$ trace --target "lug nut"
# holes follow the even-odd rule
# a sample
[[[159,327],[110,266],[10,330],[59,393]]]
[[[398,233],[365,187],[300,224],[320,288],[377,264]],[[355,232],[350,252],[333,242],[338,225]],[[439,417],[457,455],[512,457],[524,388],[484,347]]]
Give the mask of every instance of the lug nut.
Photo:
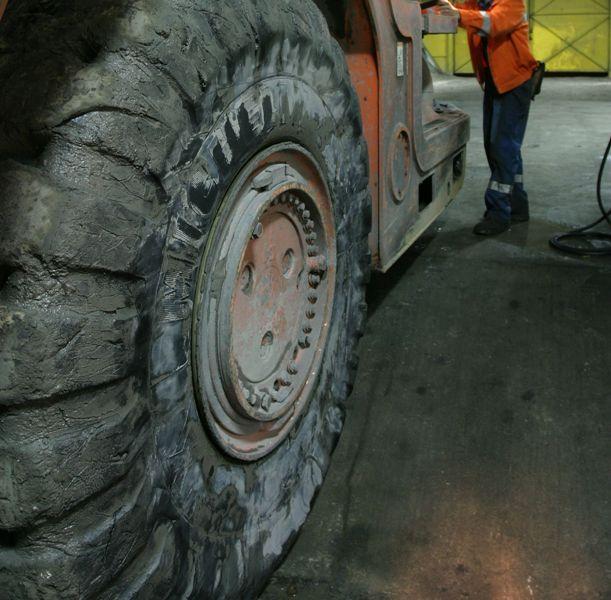
[[[310,347],[310,341],[307,335],[303,335],[299,338],[298,342],[299,346],[303,349],[306,349]]]
[[[311,274],[321,274],[327,272],[327,261],[325,255],[318,255],[313,257],[309,257],[307,260],[308,271],[309,270]]]
[[[311,232],[306,238],[306,242],[309,244],[313,244],[317,239],[317,235],[315,232]]]
[[[318,246],[314,245],[310,245],[307,250],[307,252],[308,256],[313,257],[319,254],[319,250]]]
[[[306,317],[311,320],[312,319],[314,319],[316,315],[315,311],[311,310],[307,310],[309,311],[306,311]]]
[[[297,207],[297,212],[302,213],[305,211],[305,205],[304,203],[300,203]]]
[[[268,394],[263,394],[261,401],[261,408],[266,412],[268,412],[272,402],[272,397]]]
[[[249,390],[247,389],[243,389],[244,396],[249,404],[254,407],[257,403],[258,399],[256,395]]]
[[[315,225],[314,221],[310,220],[308,220],[304,227],[307,232],[309,232],[313,230]]]
[[[303,333],[308,334],[310,334],[312,331],[312,327],[308,324],[306,324],[302,329]]]
[[[290,375],[296,375],[298,372],[298,367],[296,363],[292,362],[288,364],[287,371]]]
[[[289,387],[291,385],[291,381],[287,379],[280,379],[280,382],[281,386],[285,387]]]
[[[304,210],[301,216],[302,216],[303,219],[307,221],[310,217],[310,213],[308,210]]]
[[[315,294],[311,294],[308,296],[308,300],[311,304],[315,304],[317,301],[318,300],[318,296]]]
[[[309,283],[312,288],[316,288],[320,283],[321,279],[319,275],[313,273],[309,275]]]
[[[253,229],[252,234],[252,239],[259,239],[263,232],[263,226],[261,222],[258,222]]]

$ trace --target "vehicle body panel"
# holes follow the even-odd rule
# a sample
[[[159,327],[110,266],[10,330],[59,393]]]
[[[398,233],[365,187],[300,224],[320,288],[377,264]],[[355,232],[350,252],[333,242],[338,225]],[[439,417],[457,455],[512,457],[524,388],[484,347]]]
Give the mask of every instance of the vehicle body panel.
[[[434,220],[458,193],[463,183],[466,146],[469,138],[470,117],[453,107],[436,103],[433,96],[432,76],[424,59],[423,34],[456,32],[457,23],[454,18],[427,13],[423,15],[419,2],[412,0],[348,0],[345,9],[345,28],[336,34],[346,54],[347,62],[360,102],[364,128],[370,154],[372,209],[372,225],[371,246],[375,268],[386,271]],[[378,121],[377,132],[371,124]]]

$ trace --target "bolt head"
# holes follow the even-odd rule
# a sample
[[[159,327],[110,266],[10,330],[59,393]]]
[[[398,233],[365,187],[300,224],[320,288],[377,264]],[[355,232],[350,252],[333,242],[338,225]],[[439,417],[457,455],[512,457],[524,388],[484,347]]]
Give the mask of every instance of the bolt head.
[[[255,239],[259,239],[261,236],[263,232],[263,226],[261,222],[258,222],[253,229],[252,234],[252,238]]]
[[[291,375],[296,375],[298,372],[298,367],[296,363],[294,362],[290,362],[287,368],[287,372]]]
[[[271,395],[264,393],[261,399],[261,408],[266,412],[268,412],[270,408],[272,401]]]
[[[249,404],[253,407],[257,405],[258,399],[256,394],[252,392],[248,389],[243,389],[243,393],[245,398]]]

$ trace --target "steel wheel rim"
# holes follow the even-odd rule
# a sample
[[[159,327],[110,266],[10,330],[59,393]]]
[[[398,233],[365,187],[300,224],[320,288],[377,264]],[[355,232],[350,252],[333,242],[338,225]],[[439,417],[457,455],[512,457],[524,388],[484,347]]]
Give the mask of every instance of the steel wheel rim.
[[[334,221],[328,189],[313,157],[304,149],[294,144],[283,144],[260,153],[246,166],[226,196],[202,261],[196,296],[193,349],[198,407],[218,445],[234,458],[250,461],[260,459],[274,450],[287,436],[307,407],[320,371],[327,339],[335,292],[336,250]]]

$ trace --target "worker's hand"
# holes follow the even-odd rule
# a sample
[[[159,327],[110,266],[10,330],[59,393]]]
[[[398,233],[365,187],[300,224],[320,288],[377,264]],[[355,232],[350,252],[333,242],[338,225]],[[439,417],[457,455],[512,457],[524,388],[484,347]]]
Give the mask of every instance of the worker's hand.
[[[454,16],[460,18],[460,11],[456,9],[452,3],[448,0],[439,0],[438,5],[438,10],[440,14],[450,16]]]

